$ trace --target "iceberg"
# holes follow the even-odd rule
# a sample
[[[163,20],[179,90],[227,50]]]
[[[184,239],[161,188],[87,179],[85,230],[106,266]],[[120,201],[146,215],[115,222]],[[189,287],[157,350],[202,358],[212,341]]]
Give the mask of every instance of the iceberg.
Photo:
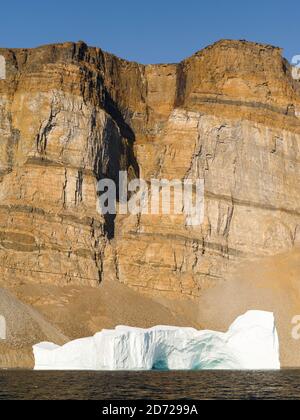
[[[35,370],[82,370],[109,371],[154,370],[208,370],[212,369],[253,370],[275,370],[280,369],[279,349],[279,342],[273,313],[258,311],[249,311],[244,315],[239,317],[230,327],[226,333],[209,331],[199,331],[193,328],[185,328],[166,326],[157,326],[149,329],[145,329],[120,326],[112,330],[104,330],[92,337],[72,341],[62,346],[58,346],[52,343],[41,343],[33,346],[35,362]]]

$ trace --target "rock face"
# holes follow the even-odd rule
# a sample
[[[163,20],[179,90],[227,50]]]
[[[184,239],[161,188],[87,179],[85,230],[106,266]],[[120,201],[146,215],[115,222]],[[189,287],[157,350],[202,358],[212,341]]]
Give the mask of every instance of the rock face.
[[[227,333],[221,333],[209,331],[200,331],[190,328],[164,327],[155,327],[148,330],[125,327],[118,327],[114,330],[104,330],[93,337],[73,341],[61,347],[49,342],[40,343],[33,347],[36,370],[150,370],[154,369],[173,370],[241,369],[254,370],[271,369],[275,370],[280,369],[278,337],[272,313],[256,311],[250,311],[233,322]]]
[[[145,66],[125,61],[81,42],[47,46],[31,50],[0,50],[6,61],[6,80],[0,80],[0,277],[4,284],[38,283],[92,285],[113,278],[140,291],[175,296],[198,296],[202,289],[226,278],[234,266],[242,259],[275,254],[289,249],[300,243],[300,206],[299,202],[300,148],[300,84],[291,77],[291,69],[278,48],[241,41],[220,41],[178,64]],[[117,181],[119,170],[128,171],[129,179],[140,177],[149,182],[151,178],[182,179],[204,178],[205,182],[205,221],[201,226],[187,227],[183,216],[156,215],[101,217],[97,211],[96,181],[106,176]]]

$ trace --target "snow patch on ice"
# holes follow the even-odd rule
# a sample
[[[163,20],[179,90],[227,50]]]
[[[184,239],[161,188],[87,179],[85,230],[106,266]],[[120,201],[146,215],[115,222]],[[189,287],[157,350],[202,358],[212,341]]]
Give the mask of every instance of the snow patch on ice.
[[[279,343],[273,313],[257,311],[250,311],[238,318],[230,327],[227,333],[208,331],[198,331],[192,328],[185,328],[166,326],[159,326],[148,329],[134,328],[121,325],[114,330],[104,330],[93,337],[85,338],[73,341],[61,347],[50,343],[41,343],[33,346],[36,370],[147,370],[157,369],[178,370],[231,369],[247,369],[251,370],[270,369],[280,369],[279,350]]]

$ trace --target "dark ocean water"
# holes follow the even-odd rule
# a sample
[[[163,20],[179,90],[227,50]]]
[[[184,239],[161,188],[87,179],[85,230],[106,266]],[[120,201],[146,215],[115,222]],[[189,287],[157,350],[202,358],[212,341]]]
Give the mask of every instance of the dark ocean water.
[[[244,399],[300,399],[300,370],[284,370],[276,372],[241,372],[221,371],[175,372],[46,372],[20,371],[0,371],[0,399],[81,399],[85,400],[120,399]]]

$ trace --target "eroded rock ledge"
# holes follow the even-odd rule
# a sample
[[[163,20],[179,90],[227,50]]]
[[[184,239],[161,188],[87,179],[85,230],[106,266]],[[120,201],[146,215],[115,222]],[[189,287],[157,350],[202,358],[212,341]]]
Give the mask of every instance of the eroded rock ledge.
[[[300,241],[299,181],[300,169],[300,85],[292,78],[289,63],[283,59],[279,48],[241,41],[222,40],[178,64],[156,65],[143,65],[126,61],[80,42],[18,50],[0,49],[0,54],[5,56],[7,65],[7,79],[0,82],[0,276],[2,284],[38,283],[96,285],[106,278],[113,278],[143,292],[179,296],[198,296],[202,289],[227,277],[231,270],[240,259],[273,254],[290,249]],[[96,181],[104,176],[117,179],[119,170],[127,170],[130,178],[141,176],[148,181],[153,177],[186,179],[200,177],[206,179],[205,222],[201,227],[187,228],[183,217],[154,216],[103,218],[96,211]]]

